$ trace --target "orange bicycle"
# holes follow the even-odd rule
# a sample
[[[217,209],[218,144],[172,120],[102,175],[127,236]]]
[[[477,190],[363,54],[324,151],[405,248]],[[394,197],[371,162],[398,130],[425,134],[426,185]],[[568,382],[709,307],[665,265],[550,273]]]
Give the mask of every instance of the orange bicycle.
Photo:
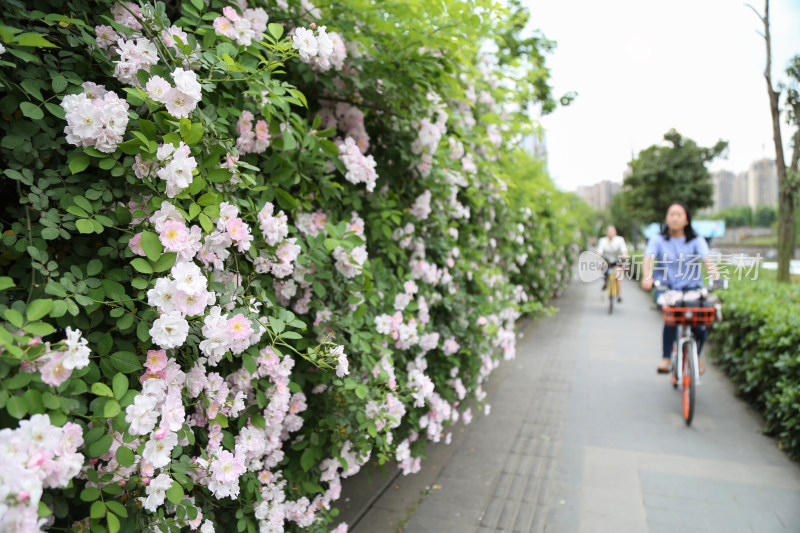
[[[674,388],[681,387],[682,397],[683,416],[687,425],[691,424],[693,418],[696,399],[695,387],[699,382],[699,377],[697,347],[692,328],[699,326],[711,326],[715,316],[715,309],[706,307],[670,307],[664,306],[663,310],[666,326],[678,326],[678,335],[673,347],[671,358],[671,377]]]

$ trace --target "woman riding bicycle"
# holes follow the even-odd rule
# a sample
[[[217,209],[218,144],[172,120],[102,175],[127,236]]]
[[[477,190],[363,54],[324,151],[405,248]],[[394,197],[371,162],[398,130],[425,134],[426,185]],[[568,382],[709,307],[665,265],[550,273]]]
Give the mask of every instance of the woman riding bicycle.
[[[706,266],[709,276],[715,279],[719,276],[716,265],[708,256],[709,248],[705,239],[694,231],[691,224],[691,215],[687,206],[681,202],[672,202],[667,209],[665,226],[661,233],[654,235],[648,243],[644,255],[642,272],[643,276],[641,284],[643,289],[648,290],[654,285],[654,266],[658,261],[658,267],[655,279],[673,290],[682,290],[699,289],[703,284],[700,262]],[[671,350],[677,336],[677,326],[669,326],[665,324],[663,332],[663,346],[662,359],[657,369],[660,374],[669,372]],[[700,374],[704,373],[705,367],[700,355],[707,331],[705,325],[691,328],[697,342],[698,370]]]
[[[608,269],[604,275],[604,282],[602,290],[605,290],[608,282],[608,275],[615,275],[619,281],[623,266],[622,262],[627,263],[628,255],[627,246],[623,237],[619,236],[615,227],[611,225],[607,227],[606,236],[600,239],[598,245],[597,252],[608,264]],[[621,303],[621,285],[618,281],[616,290],[617,298],[617,302]]]

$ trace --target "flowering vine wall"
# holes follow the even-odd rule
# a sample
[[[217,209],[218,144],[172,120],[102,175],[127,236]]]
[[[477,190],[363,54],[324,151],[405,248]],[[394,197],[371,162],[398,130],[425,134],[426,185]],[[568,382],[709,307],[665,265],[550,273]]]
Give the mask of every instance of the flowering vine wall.
[[[506,10],[485,2],[375,4],[357,1],[321,6],[286,0],[258,3],[193,0],[137,4],[82,0],[10,2],[0,29],[0,109],[3,209],[0,289],[0,530],[9,531],[69,530],[74,531],[347,531],[336,519],[342,481],[370,461],[395,461],[406,475],[419,470],[425,442],[449,441],[452,424],[471,422],[476,407],[489,414],[482,385],[501,361],[515,356],[515,322],[521,315],[539,312],[563,289],[579,237],[567,200],[550,186],[521,203],[509,201],[523,155],[509,156],[529,128],[528,104],[554,105],[541,55],[547,41],[518,36],[526,16],[513,1]]]

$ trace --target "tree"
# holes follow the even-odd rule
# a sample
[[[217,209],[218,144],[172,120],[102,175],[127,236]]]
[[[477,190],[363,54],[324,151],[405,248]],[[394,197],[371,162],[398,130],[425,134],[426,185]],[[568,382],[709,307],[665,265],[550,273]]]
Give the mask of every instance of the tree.
[[[709,148],[699,146],[692,140],[672,129],[663,136],[670,146],[653,145],[644,150],[631,162],[632,172],[623,182],[623,191],[626,195],[626,202],[635,221],[646,223],[663,221],[667,206],[674,201],[683,201],[692,211],[712,205],[713,185],[706,165],[727,150],[728,142],[721,140]]]
[[[610,224],[615,226],[619,234],[623,236],[627,240],[632,242],[634,238],[634,229],[636,223],[632,216],[632,211],[629,200],[629,195],[619,192],[613,196],[608,206],[608,215]],[[603,234],[608,224],[602,228]]]
[[[778,216],[775,207],[760,206],[755,210],[754,217],[754,226],[761,227],[770,227],[776,220]]]
[[[734,207],[721,210],[709,217],[716,220],[724,220],[727,227],[732,228],[744,226],[754,226],[754,214],[752,208],[748,206],[744,206],[742,207]]]
[[[764,25],[764,36],[766,47],[766,64],[764,75],[766,80],[773,126],[773,137],[776,154],[776,165],[778,177],[779,193],[778,222],[778,258],[777,281],[790,282],[790,263],[794,249],[794,188],[788,180],[783,150],[782,136],[780,126],[780,111],[779,106],[780,88],[776,91],[773,86],[771,72],[771,41],[769,17],[769,0],[765,0],[765,8],[763,17],[754,7],[750,6]],[[793,157],[792,166],[796,169],[797,159]],[[796,151],[795,156],[800,157],[800,152]],[[798,136],[795,136],[795,145],[797,145]],[[791,66],[788,73],[793,76]],[[790,116],[796,116],[790,109]]]

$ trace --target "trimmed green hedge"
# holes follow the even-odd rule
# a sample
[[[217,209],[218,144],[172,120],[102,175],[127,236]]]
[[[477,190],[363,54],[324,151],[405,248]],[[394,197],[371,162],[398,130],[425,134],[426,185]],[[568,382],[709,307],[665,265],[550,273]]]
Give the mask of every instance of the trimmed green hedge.
[[[720,295],[723,300],[723,320],[715,324],[711,338],[716,344],[711,356],[736,385],[744,397],[762,411],[766,420],[765,433],[779,437],[779,445],[795,460],[800,459],[800,284],[780,284],[770,279],[740,281]]]

